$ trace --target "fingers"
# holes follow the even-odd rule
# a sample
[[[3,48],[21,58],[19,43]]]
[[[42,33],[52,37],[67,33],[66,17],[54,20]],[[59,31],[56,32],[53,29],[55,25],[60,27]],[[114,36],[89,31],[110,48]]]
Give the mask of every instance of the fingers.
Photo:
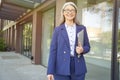
[[[81,48],[77,46],[76,49],[76,51],[79,55],[81,52]]]
[[[76,51],[79,55],[80,54],[83,52],[83,48],[81,44],[79,43],[77,47],[76,45]]]
[[[82,47],[81,43],[79,41],[78,43],[78,47]]]
[[[54,80],[53,77],[53,75],[51,74],[47,76],[48,80]]]
[[[48,80],[53,80],[52,77],[48,77]]]

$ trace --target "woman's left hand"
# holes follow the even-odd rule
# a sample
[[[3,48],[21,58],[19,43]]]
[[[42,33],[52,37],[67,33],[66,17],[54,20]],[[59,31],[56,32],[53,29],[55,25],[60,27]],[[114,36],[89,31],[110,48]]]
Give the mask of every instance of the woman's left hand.
[[[77,47],[76,45],[76,51],[78,55],[79,53],[79,55],[83,52],[83,48],[80,42],[79,42]]]

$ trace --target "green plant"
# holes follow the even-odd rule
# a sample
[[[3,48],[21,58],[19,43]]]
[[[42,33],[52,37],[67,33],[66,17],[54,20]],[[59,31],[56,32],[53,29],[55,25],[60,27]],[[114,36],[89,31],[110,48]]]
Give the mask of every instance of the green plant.
[[[2,38],[0,38],[0,51],[4,51],[5,49],[5,40]]]

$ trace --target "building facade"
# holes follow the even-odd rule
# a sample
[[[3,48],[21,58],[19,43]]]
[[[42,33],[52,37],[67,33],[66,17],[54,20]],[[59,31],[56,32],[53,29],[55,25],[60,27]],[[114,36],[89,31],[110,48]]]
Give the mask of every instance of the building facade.
[[[35,8],[26,14],[15,21],[4,20],[3,28],[4,32],[4,36],[6,43],[6,44],[10,49],[15,51],[15,52],[23,55],[29,58],[33,57],[33,62],[36,64],[40,64],[46,67],[47,67],[48,58],[49,54],[50,44],[52,33],[55,27],[59,25],[60,13],[61,8],[64,3],[69,1],[73,1],[78,7],[78,14],[77,16],[81,24],[85,25],[87,29],[91,47],[91,51],[87,54],[85,55],[88,71],[86,78],[86,80],[120,80],[120,69],[119,71],[120,65],[120,36],[120,0],[42,0],[40,4]]]

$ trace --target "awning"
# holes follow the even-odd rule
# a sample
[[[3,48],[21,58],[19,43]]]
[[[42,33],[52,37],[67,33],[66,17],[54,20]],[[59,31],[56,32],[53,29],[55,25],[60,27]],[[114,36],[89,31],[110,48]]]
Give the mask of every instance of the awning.
[[[31,10],[35,8],[37,4],[40,4],[41,0],[0,0],[0,19],[12,20],[15,21],[16,20],[25,13],[29,10]]]

